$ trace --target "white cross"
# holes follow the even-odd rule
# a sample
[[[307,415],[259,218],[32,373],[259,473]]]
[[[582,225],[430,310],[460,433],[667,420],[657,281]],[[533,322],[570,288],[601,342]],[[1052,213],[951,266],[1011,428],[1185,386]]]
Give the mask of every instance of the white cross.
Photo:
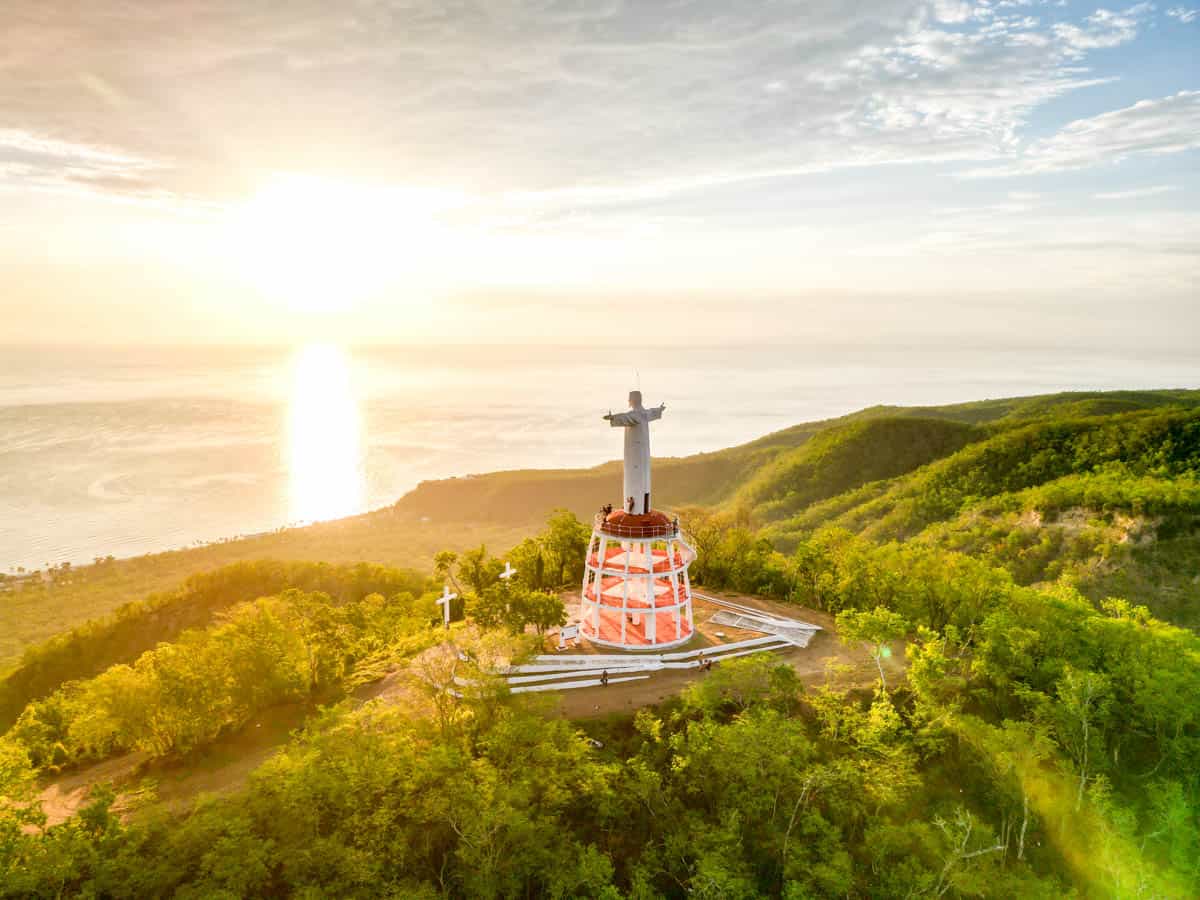
[[[444,585],[442,596],[436,600],[437,604],[443,608],[443,616],[445,628],[448,630],[450,621],[450,602],[458,597],[457,593],[452,593],[447,586]]]
[[[505,564],[505,569],[499,576],[499,578],[507,581],[517,574],[518,574],[518,571],[512,568],[510,562],[506,561]]]

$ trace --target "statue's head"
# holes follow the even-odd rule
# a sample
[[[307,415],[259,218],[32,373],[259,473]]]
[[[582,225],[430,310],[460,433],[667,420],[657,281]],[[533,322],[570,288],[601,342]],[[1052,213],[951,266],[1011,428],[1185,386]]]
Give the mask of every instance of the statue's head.
[[[643,402],[640,390],[635,390],[630,392],[629,397],[629,403],[631,408],[635,409],[639,409],[643,408]]]

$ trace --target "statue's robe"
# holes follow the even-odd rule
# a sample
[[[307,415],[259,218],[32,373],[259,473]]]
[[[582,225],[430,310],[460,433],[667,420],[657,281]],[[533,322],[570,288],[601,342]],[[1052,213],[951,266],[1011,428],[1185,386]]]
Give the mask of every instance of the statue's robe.
[[[612,426],[624,428],[624,492],[623,509],[638,514],[649,513],[651,492],[649,423],[660,418],[663,412],[663,406],[651,409],[635,408],[623,413],[612,414],[606,417]],[[630,498],[634,501],[632,511],[630,507]]]

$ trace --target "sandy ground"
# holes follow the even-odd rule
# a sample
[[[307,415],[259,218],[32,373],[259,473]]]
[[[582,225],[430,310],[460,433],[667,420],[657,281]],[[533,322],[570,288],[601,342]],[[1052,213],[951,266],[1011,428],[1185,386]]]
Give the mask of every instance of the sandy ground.
[[[121,792],[113,809],[126,816],[133,815],[142,803],[154,796],[173,810],[182,811],[200,795],[228,793],[244,787],[251,772],[286,744],[291,733],[302,725],[310,708],[304,704],[289,704],[260,712],[246,728],[183,760],[164,764],[149,763],[145,753],[130,753],[54,779],[44,787],[40,797],[50,826],[63,822],[85,805],[92,784],[110,782]],[[879,675],[866,649],[844,647],[833,632],[833,617],[816,610],[729,593],[705,591],[713,596],[823,627],[806,647],[774,652],[779,659],[793,665],[806,687],[831,682],[839,688],[872,687]],[[664,701],[704,675],[696,670],[662,670],[643,680],[564,692],[558,695],[557,715],[567,719],[584,719],[632,711]],[[694,603],[695,637],[677,650],[698,649],[758,637],[760,633],[711,624],[710,619],[720,608],[697,598]],[[363,702],[372,699],[409,706],[414,699],[394,672],[379,681],[360,688],[354,695]],[[902,682],[905,665],[904,646],[898,645],[884,665],[891,686]],[[584,644],[566,654],[611,653],[609,649]],[[564,595],[570,617],[577,618],[579,595]],[[553,654],[556,637],[547,637],[546,652]]]

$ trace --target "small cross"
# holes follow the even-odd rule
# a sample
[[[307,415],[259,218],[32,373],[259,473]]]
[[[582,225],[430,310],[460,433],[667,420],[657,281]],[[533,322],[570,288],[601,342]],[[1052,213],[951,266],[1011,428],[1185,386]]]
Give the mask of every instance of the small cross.
[[[458,597],[457,593],[452,593],[447,586],[444,585],[442,596],[436,600],[437,604],[443,608],[444,627],[448,630],[450,621],[450,602]]]
[[[517,570],[513,569],[510,562],[506,561],[504,571],[500,573],[499,578],[507,581],[517,574]]]

